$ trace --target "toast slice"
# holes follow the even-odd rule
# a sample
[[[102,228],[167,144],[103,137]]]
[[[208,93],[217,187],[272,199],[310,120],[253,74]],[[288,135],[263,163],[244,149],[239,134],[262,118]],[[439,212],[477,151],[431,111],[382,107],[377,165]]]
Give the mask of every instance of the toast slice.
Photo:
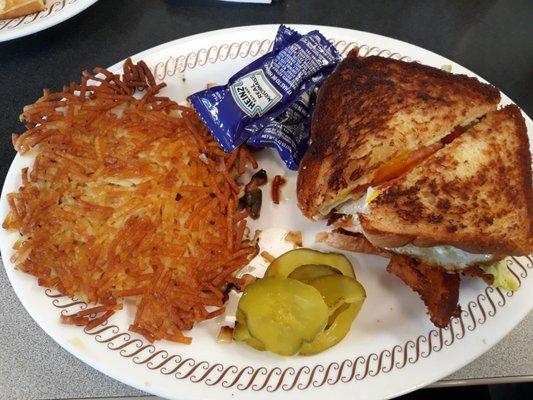
[[[305,216],[316,219],[325,217],[331,209],[350,196],[358,197],[368,185],[376,185],[393,177],[436,150],[440,141],[454,131],[457,127],[466,126],[497,107],[500,99],[499,91],[494,87],[467,76],[453,74],[414,62],[408,62],[375,56],[359,59],[356,53],[351,53],[338,66],[319,91],[311,128],[311,142],[300,166],[297,184],[298,204]]]
[[[0,19],[10,19],[15,18],[34,13],[42,11],[45,7],[44,0],[0,0]]]
[[[359,214],[359,219],[365,235],[374,246],[390,248],[394,251],[407,244],[422,247],[448,245],[474,254],[527,255],[533,252],[533,203],[531,161],[527,132],[524,120],[518,107],[514,105],[490,113],[478,124],[471,128],[441,150],[402,176],[383,186],[364,214]]]

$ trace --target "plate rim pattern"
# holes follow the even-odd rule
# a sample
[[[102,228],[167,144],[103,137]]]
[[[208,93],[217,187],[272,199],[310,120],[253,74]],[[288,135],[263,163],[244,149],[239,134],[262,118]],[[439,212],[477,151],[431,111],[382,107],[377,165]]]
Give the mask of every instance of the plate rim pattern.
[[[179,380],[187,380],[192,383],[202,383],[208,386],[219,386],[226,389],[235,388],[241,391],[250,390],[257,392],[265,390],[269,392],[299,390],[357,381],[398,370],[452,346],[482,325],[490,318],[494,317],[507,303],[507,299],[512,297],[514,293],[487,285],[480,293],[463,308],[460,315],[454,318],[446,328],[435,328],[415,338],[382,350],[364,355],[359,355],[339,362],[335,361],[328,364],[305,365],[297,369],[293,367],[255,367],[248,365],[240,368],[234,364],[225,366],[220,362],[213,363],[203,360],[198,361],[190,357],[183,357],[178,354],[170,354],[165,350],[148,343],[134,334],[106,322],[92,329],[83,329],[85,334],[94,338],[96,342],[106,345],[107,349],[114,352],[138,365],[144,365],[150,370],[158,371],[164,375],[173,376]],[[61,310],[63,316],[87,308],[87,303],[46,288],[45,293],[52,301],[53,306]],[[533,256],[511,257],[506,259],[507,267],[517,281],[520,287],[533,269]]]

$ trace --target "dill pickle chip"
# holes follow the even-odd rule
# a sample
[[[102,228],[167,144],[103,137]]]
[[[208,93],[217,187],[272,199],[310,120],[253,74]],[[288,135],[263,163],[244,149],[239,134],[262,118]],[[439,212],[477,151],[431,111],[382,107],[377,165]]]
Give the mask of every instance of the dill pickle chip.
[[[251,338],[251,336],[245,324],[240,322],[237,322],[236,324],[233,332],[233,336],[234,340],[239,341],[245,341],[250,338]]]
[[[350,329],[353,321],[359,312],[366,297],[366,292],[364,288],[355,278],[339,275],[320,276],[308,283],[317,288],[322,295],[328,307],[330,317],[325,330],[319,333],[312,342],[305,343],[301,346],[299,354],[308,355],[319,353],[338,343],[346,336]]]
[[[335,275],[340,274],[340,271],[329,266],[325,265],[308,264],[297,267],[294,271],[290,273],[288,277],[298,280],[305,283],[308,283],[314,279],[322,276]]]
[[[328,320],[328,308],[320,292],[312,286],[290,278],[270,277],[256,281],[246,287],[238,305],[238,309],[244,317],[246,326],[251,336],[262,344],[266,350],[282,355],[292,355],[297,353],[303,343],[312,341],[318,334],[324,330]]]
[[[262,342],[257,339],[253,337],[251,337],[245,341],[248,345],[255,349],[259,351],[264,351],[266,350],[265,346]]]
[[[275,259],[269,266],[266,272],[266,276],[288,277],[294,270],[301,266],[312,264],[317,265],[326,265],[335,269],[344,275],[352,277],[355,277],[353,268],[348,258],[341,254],[337,253],[326,253],[306,248],[299,248],[287,252]]]
[[[302,344],[299,354],[304,355],[310,355],[319,353],[333,346],[341,341],[347,334],[350,330],[353,321],[361,308],[363,301],[358,302],[358,303],[344,304],[342,308],[337,310],[341,312],[336,313],[334,320],[326,329],[318,334],[312,342]]]
[[[245,320],[245,317],[243,313],[237,308],[236,313],[236,322],[239,323],[244,324]],[[240,302],[240,299],[239,300]]]
[[[245,322],[237,322],[233,333],[233,337],[235,341],[241,341],[246,343],[255,349],[260,351],[264,351],[265,347],[263,343],[256,338],[252,337],[246,326]]]
[[[341,275],[329,275],[319,277],[309,282],[309,284],[317,289],[322,295],[331,315],[343,304],[362,303],[366,297],[366,293],[364,287],[354,278]]]

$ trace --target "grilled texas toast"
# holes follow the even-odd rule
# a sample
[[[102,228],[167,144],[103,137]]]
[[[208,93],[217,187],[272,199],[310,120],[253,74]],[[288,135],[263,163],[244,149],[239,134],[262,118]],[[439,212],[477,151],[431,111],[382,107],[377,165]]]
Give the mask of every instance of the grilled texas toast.
[[[319,218],[328,213],[335,203],[349,195],[354,189],[357,193],[365,185],[378,183],[380,172],[388,181],[391,170],[400,169],[410,156],[421,149],[437,143],[457,127],[466,125],[496,108],[500,98],[498,90],[473,78],[462,75],[455,75],[429,66],[374,56],[361,59],[351,53],[336,69],[320,89],[311,127],[311,142],[300,166],[297,185],[298,203],[304,215],[311,218]]]
[[[525,122],[517,106],[512,105],[488,114],[480,123],[468,130],[441,150],[408,172],[380,190],[380,194],[369,204],[369,210],[359,218],[365,235],[377,247],[398,247],[411,242],[416,246],[450,245],[472,253],[515,255],[526,255],[533,252],[533,204],[531,158]]]

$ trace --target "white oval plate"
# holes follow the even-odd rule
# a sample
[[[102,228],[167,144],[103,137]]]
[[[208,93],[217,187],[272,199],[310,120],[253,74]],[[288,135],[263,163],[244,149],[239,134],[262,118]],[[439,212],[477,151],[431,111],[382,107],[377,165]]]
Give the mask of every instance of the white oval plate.
[[[84,303],[67,298],[38,286],[34,278],[15,270],[10,260],[12,245],[19,235],[0,230],[1,251],[10,281],[22,303],[33,318],[57,343],[88,364],[114,378],[137,388],[166,398],[207,400],[238,399],[322,399],[327,396],[342,398],[374,399],[392,397],[420,388],[452,373],[488,350],[513,328],[533,307],[533,259],[529,257],[510,259],[508,264],[522,286],[514,295],[488,287],[480,281],[463,280],[460,301],[464,312],[446,329],[436,329],[429,321],[422,302],[415,293],[384,269],[385,261],[381,257],[350,254],[359,279],[367,289],[368,298],[349,335],[337,346],[316,356],[283,358],[266,352],[258,352],[242,344],[217,344],[215,338],[222,319],[199,324],[191,333],[194,342],[189,346],[162,341],[151,345],[138,335],[126,331],[135,311],[129,308],[115,315],[109,323],[89,331],[59,323],[58,313],[71,313],[85,307]],[[188,94],[206,87],[207,83],[221,83],[254,58],[268,50],[277,28],[274,24],[229,29],[201,34],[177,40],[134,55],[134,60],[143,59],[154,69],[157,79],[167,81],[166,94],[182,102]],[[262,152],[260,163],[272,177],[282,173],[289,181],[283,189],[284,199],[278,207],[265,200],[260,220],[255,227],[269,230],[261,242],[262,247],[275,255],[284,249],[278,238],[287,229],[304,231],[304,246],[320,248],[313,240],[315,233],[324,229],[324,225],[304,220],[295,203],[295,174],[287,171],[273,152]],[[344,53],[358,44],[363,54],[373,54],[415,60],[438,67],[450,63],[455,73],[475,74],[447,59],[413,45],[374,34],[330,27],[318,27]],[[4,219],[8,210],[5,194],[17,190],[20,183],[20,169],[33,163],[31,157],[17,155],[10,168],[3,190],[0,207],[0,220]],[[311,26],[293,26],[302,33],[317,27]],[[531,141],[532,121],[527,118]],[[121,62],[110,69],[118,72]],[[503,103],[510,103],[509,99],[503,95]]]
[[[96,2],[98,0],[45,0],[45,9],[40,12],[31,14],[16,18],[0,20],[0,42],[22,37],[48,28],[64,21],[72,17],[81,12]]]

